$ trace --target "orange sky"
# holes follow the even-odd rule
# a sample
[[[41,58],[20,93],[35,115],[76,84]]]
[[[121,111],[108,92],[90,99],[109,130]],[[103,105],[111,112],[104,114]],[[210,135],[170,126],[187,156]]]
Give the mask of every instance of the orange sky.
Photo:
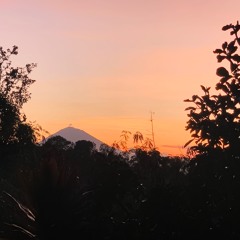
[[[237,22],[239,15],[240,1],[210,0],[147,0],[67,0],[12,0],[4,1],[0,0],[0,7],[1,45],[5,48],[15,45],[19,46],[19,55],[12,59],[14,64],[21,66],[34,61],[39,65],[30,76],[37,80],[31,88],[32,98],[23,108],[29,120],[35,121],[52,134],[62,128],[72,125],[85,131],[105,142],[111,144],[114,140],[118,140],[122,130],[139,131],[149,138],[151,129],[150,111],[156,112],[153,116],[154,130],[157,145],[161,153],[180,154],[184,151],[180,148],[189,140],[190,134],[185,129],[187,114],[184,110],[188,105],[183,100],[201,92],[200,84],[213,87],[218,80],[215,74],[218,64],[212,51],[229,38],[228,33],[220,31],[223,25]]]

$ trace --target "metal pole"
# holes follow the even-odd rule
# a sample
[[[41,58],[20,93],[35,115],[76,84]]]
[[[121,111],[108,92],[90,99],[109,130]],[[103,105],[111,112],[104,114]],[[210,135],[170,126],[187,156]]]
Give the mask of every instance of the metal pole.
[[[155,141],[154,136],[153,123],[153,119],[152,114],[153,114],[155,113],[151,111],[151,117],[150,122],[151,120],[152,133],[152,137],[154,149],[155,149]]]

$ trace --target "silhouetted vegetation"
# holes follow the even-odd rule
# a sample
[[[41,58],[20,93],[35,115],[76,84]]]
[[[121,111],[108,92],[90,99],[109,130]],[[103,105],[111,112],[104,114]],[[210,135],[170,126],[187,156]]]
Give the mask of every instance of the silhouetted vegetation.
[[[228,61],[230,65],[230,69],[228,70],[224,67],[220,67],[216,70],[216,74],[220,77],[220,79],[215,88],[220,93],[217,95],[210,95],[210,87],[201,86],[204,93],[204,96],[193,95],[192,98],[185,101],[194,103],[194,107],[189,107],[185,109],[190,111],[186,129],[192,133],[192,139],[186,145],[190,144],[193,140],[197,144],[190,148],[200,154],[207,153],[215,150],[218,152],[224,152],[230,156],[232,155],[239,156],[240,138],[240,67],[239,69],[240,56],[237,52],[240,41],[238,34],[240,27],[238,21],[236,25],[230,24],[223,27],[223,31],[231,30],[230,34],[235,38],[230,42],[224,42],[221,48],[215,50],[214,53],[217,54],[217,62]]]
[[[84,239],[88,240],[101,239],[157,240],[162,239],[205,239],[209,238],[240,239],[240,195],[239,112],[240,94],[239,65],[240,57],[236,52],[240,41],[237,34],[240,28],[238,24],[224,26],[223,30],[230,30],[235,39],[231,42],[223,44],[222,48],[214,51],[219,62],[227,59],[230,63],[230,72],[224,67],[217,68],[217,75],[221,77],[220,82],[216,85],[219,95],[210,95],[209,88],[202,86],[204,96],[195,95],[186,102],[192,102],[196,106],[187,108],[190,112],[186,128],[192,132],[191,142],[196,144],[190,148],[195,154],[193,158],[164,156],[155,148],[150,139],[145,139],[139,131],[133,134],[134,147],[130,149],[126,146],[131,132],[123,131],[120,140],[112,146],[102,145],[98,151],[94,143],[87,141],[70,142],[60,136],[55,136],[39,144],[36,143],[36,127],[28,123],[26,117],[21,114],[22,104],[28,100],[30,96],[26,88],[21,96],[21,91],[16,94],[11,91],[17,79],[28,79],[27,75],[31,72],[26,69],[26,75],[22,78],[23,70],[19,68],[11,68],[8,63],[5,68],[2,63],[18,52],[16,47],[5,52],[1,49],[2,68],[0,95],[0,229],[0,237],[7,239]],[[26,87],[33,81],[26,81]]]

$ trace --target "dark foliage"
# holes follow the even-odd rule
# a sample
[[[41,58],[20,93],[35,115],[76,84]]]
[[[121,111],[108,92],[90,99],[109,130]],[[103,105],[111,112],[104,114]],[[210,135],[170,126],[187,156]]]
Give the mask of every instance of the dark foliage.
[[[3,156],[8,164],[1,164],[1,169],[0,220],[0,236],[10,239],[50,239],[54,238],[109,239],[200,239],[210,237],[224,237],[230,239],[239,238],[240,234],[238,219],[240,215],[238,204],[240,200],[239,187],[240,189],[240,162],[235,158],[227,159],[221,154],[207,157],[200,156],[195,159],[190,160],[177,157],[163,157],[156,150],[147,152],[139,149],[131,159],[105,146],[102,151],[96,151],[90,143],[83,141],[72,148],[56,149],[54,145],[52,147],[38,146],[30,149],[26,147],[20,151],[9,151]]]
[[[30,63],[32,64],[26,64],[26,66],[24,67],[13,67],[11,62],[10,59],[13,55],[17,55],[18,53],[18,47],[14,45],[12,49],[8,49],[5,51],[1,46],[0,49],[0,92],[3,97],[7,99],[11,103],[19,108],[21,108],[23,104],[27,102],[28,101],[30,97],[30,92],[29,94],[28,89],[31,84],[35,82],[35,80],[30,79],[28,75],[29,75],[34,67],[36,67],[36,64]]]
[[[192,146],[191,149],[198,153],[204,154],[213,151],[223,151],[230,156],[234,155],[239,157],[240,137],[240,66],[239,68],[240,57],[237,51],[240,44],[240,39],[238,35],[240,28],[238,21],[236,25],[231,24],[223,27],[223,31],[231,30],[230,34],[234,37],[231,42],[225,42],[222,44],[222,48],[216,49],[214,52],[217,56],[218,63],[224,60],[228,61],[230,68],[228,71],[225,67],[219,67],[216,72],[220,79],[215,88],[220,93],[217,95],[210,95],[210,87],[201,86],[204,93],[204,96],[193,95],[192,98],[184,101],[194,103],[194,105],[185,109],[191,112],[188,113],[189,119],[187,123],[186,130],[190,130],[192,139],[184,146],[186,146],[194,141],[196,145]]]
[[[62,151],[60,155],[59,154],[53,155],[51,151],[46,152],[44,147],[34,149],[30,158],[37,158],[36,165],[33,169],[25,169],[23,174],[21,174],[21,182],[10,181],[12,187],[4,186],[1,196],[2,202],[2,206],[12,219],[4,215],[2,223],[8,223],[2,225],[3,236],[21,239],[26,239],[34,237],[38,239],[43,239],[83,237],[85,239],[129,239],[131,235],[136,234],[134,230],[137,226],[135,210],[140,203],[141,197],[139,185],[137,177],[131,170],[128,164],[118,156],[109,156],[104,153],[95,151],[90,152],[85,149],[79,149],[80,143],[78,143],[76,148]],[[24,198],[15,190],[20,188],[24,193]],[[32,214],[28,214],[21,209],[27,209]],[[11,171],[16,173],[17,169]],[[12,211],[8,205],[12,206]],[[20,227],[24,229],[20,232]],[[21,186],[25,186],[24,190]]]
[[[14,46],[12,48],[5,51],[0,46],[0,145],[13,144],[17,143],[26,144],[33,143],[36,141],[34,131],[31,125],[26,122],[26,116],[21,113],[21,108],[23,104],[27,102],[30,97],[30,93],[28,91],[29,86],[35,81],[31,79],[28,76],[36,65],[34,64],[28,64],[24,67],[13,67],[11,62],[10,57],[18,54],[18,47]]]
[[[223,44],[222,49],[214,50],[220,62],[224,59],[229,60],[231,67],[231,74],[223,67],[218,68],[217,73],[222,79],[218,85],[221,94],[210,96],[209,89],[202,86],[204,93],[201,97],[194,95],[192,99],[187,101],[192,102],[197,106],[188,108],[190,111],[187,129],[193,131],[192,140],[197,144],[191,149],[199,153],[191,159],[183,157],[169,157],[163,156],[154,148],[137,148],[131,152],[123,152],[103,144],[97,152],[94,143],[87,141],[79,141],[74,144],[59,136],[49,139],[42,145],[27,144],[29,137],[34,129],[22,123],[19,117],[19,107],[2,94],[1,116],[6,124],[9,118],[9,123],[0,129],[1,142],[0,161],[0,237],[7,239],[37,239],[41,240],[54,239],[118,240],[123,239],[153,240],[166,239],[173,240],[186,239],[240,239],[240,210],[239,206],[240,196],[239,113],[239,84],[238,67],[239,58],[235,52],[240,41],[237,35],[240,25],[226,25],[223,30],[231,29],[231,33],[236,39],[232,42]],[[136,137],[142,137],[137,133]]]

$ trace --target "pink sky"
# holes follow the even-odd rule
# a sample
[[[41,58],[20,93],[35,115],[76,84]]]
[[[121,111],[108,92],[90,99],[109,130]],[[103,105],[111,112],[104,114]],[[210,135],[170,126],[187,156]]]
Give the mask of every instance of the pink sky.
[[[187,114],[184,110],[188,105],[183,100],[201,92],[200,84],[213,87],[218,80],[215,74],[218,64],[212,51],[229,38],[228,33],[221,31],[223,25],[237,22],[239,15],[240,1],[210,0],[195,0],[173,1],[151,0],[147,1],[139,0],[83,0],[34,0],[10,0],[0,1],[1,45],[5,48],[15,45],[19,46],[19,55],[12,59],[15,64],[20,66],[35,61],[38,65],[31,76],[38,81],[31,87],[32,99],[25,105],[24,110],[29,120],[35,121],[52,134],[70,124],[91,134],[109,144],[118,139],[122,130],[139,131],[148,137],[151,130],[150,111],[154,112],[154,128],[156,143],[161,153],[179,154],[184,151],[180,148],[189,140],[190,134],[185,129]]]

